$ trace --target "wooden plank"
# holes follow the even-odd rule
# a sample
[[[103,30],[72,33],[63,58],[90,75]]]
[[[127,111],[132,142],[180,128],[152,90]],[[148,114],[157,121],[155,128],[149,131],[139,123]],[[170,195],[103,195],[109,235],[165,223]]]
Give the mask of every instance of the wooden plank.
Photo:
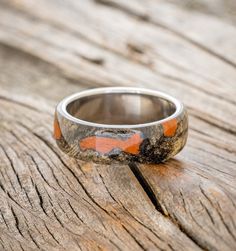
[[[83,31],[83,25],[77,27],[76,23],[81,23],[81,19],[76,18],[82,16],[79,12],[82,8],[87,13],[93,13],[92,6],[95,12],[98,7],[90,4],[87,7],[89,11],[86,11],[85,1],[82,4],[83,8],[76,7],[76,5],[68,5],[74,10],[76,10],[76,15],[72,15],[72,12],[68,11],[62,6],[64,12],[59,11],[58,5],[51,0],[48,10],[54,7],[55,11],[58,10],[57,16],[64,15],[56,20],[51,20],[53,16],[45,10],[40,12],[40,6],[25,4],[22,8],[28,10],[27,15],[32,14],[36,9],[35,18],[38,14],[44,19],[39,19],[35,22],[19,19],[17,15],[26,15],[19,13],[14,13],[14,15],[1,13],[5,17],[2,22],[8,22],[6,28],[7,35],[11,37],[11,43],[19,45],[25,50],[30,50],[46,60],[50,60],[64,68],[70,68],[70,72],[75,71],[84,78],[96,83],[97,79],[103,79],[98,85],[111,85],[111,83],[118,85],[134,85],[138,83],[143,86],[147,86],[168,92],[180,98],[190,106],[203,114],[207,113],[205,117],[213,123],[230,130],[235,131],[234,123],[231,123],[234,111],[235,95],[234,80],[236,73],[234,69],[217,58],[209,56],[209,54],[201,51],[193,46],[189,46],[184,40],[176,40],[175,36],[168,35],[164,31],[165,37],[160,39],[161,31],[154,28],[150,31],[149,27],[146,23],[141,27],[144,38],[151,38],[145,43],[147,47],[156,48],[160,48],[169,54],[172,49],[172,54],[168,58],[175,56],[177,65],[173,71],[172,63],[166,63],[162,71],[163,62],[157,55],[156,60],[152,66],[140,64],[135,60],[134,62],[132,55],[125,53],[127,57],[120,55],[114,56],[114,53],[107,51],[107,47],[112,44],[121,50],[126,52],[128,38],[132,33],[135,44],[135,36],[132,32],[137,30],[137,26],[136,21],[126,16],[120,16],[121,13],[113,14],[121,25],[117,27],[121,27],[134,27],[129,31],[122,30],[122,40],[114,41],[110,41],[109,36],[110,32],[118,32],[117,28],[110,25],[105,31],[110,31],[109,34],[100,34],[103,30],[96,31],[99,20],[94,18],[92,14],[86,19],[83,22],[90,37],[85,39],[85,31]],[[92,58],[102,58],[104,62],[104,67],[94,64],[89,64],[86,59]],[[198,68],[199,74],[205,76],[201,78],[194,76],[188,77],[189,73],[188,69],[192,64],[192,69]],[[98,15],[100,19],[111,15],[110,10],[102,6],[100,10],[106,13],[103,15]],[[90,34],[101,40],[101,43],[105,44],[105,48],[98,47],[94,40],[93,42]],[[186,59],[187,69],[182,69],[182,65],[178,65],[179,60]],[[155,49],[146,54],[140,56],[149,58],[155,53]],[[106,18],[100,25],[100,27],[106,27],[109,23]],[[14,22],[22,22],[20,28],[14,27]],[[176,45],[178,41],[180,48],[184,47],[184,51],[178,48],[176,55]],[[82,35],[76,33],[81,26],[83,33]],[[156,37],[159,41],[158,46],[154,45]],[[133,74],[134,70],[140,72],[138,76]],[[27,32],[31,39],[27,43]],[[145,34],[145,26],[150,32]],[[40,38],[44,41],[39,40],[40,34],[46,34]],[[47,22],[52,22],[53,26],[47,25]],[[220,107],[225,107],[226,112],[221,110]],[[93,25],[90,32],[89,28],[89,24]],[[32,51],[32,46],[38,50]],[[182,70],[176,72],[179,66]],[[208,103],[207,111],[204,105]],[[221,120],[223,116],[227,122]],[[105,36],[108,46],[104,41]],[[180,74],[185,79],[179,78]],[[214,113],[217,106],[218,112]],[[197,99],[192,100],[193,95]],[[60,20],[68,20],[65,22]]]
[[[125,250],[156,249],[196,250],[201,248],[212,250],[233,250],[235,246],[235,175],[236,132],[235,121],[235,87],[236,71],[227,52],[227,61],[212,53],[182,36],[157,26],[140,15],[139,20],[126,11],[107,6],[88,1],[34,1],[24,0],[17,4],[14,0],[2,3],[0,11],[0,21],[1,65],[4,73],[1,79],[1,104],[5,109],[1,109],[1,115],[7,122],[1,122],[1,136],[8,147],[1,150],[3,160],[2,173],[2,222],[6,222],[2,227],[1,244],[10,251],[9,237],[15,236],[17,226],[24,229],[23,236],[16,235],[16,246],[23,245],[26,250],[40,247],[45,248],[66,249],[69,242],[71,250],[104,248]],[[109,85],[141,85],[165,91],[184,100],[189,108],[191,129],[189,143],[181,155],[174,160],[160,166],[131,165],[131,171],[128,166],[100,166],[79,162],[79,169],[76,162],[60,153],[50,136],[51,129],[50,124],[55,104],[63,96],[86,87]],[[58,233],[58,244],[43,226],[44,222],[52,232]],[[128,2],[134,11],[136,6],[142,11],[145,7],[132,0]],[[18,198],[17,202],[23,209],[17,207],[8,195]],[[42,205],[46,204],[50,217],[43,212]],[[207,40],[204,44],[208,49],[212,41]],[[39,193],[42,199],[37,195],[36,186],[40,188]],[[8,155],[14,160],[11,167]],[[82,223],[78,217],[77,213],[84,220],[88,220]],[[27,224],[32,226],[27,234]],[[39,236],[34,226],[39,226]],[[176,9],[176,16],[183,11]],[[215,21],[211,19],[216,27],[220,27]],[[10,210],[11,205],[15,210],[13,214]],[[231,29],[231,35],[235,38],[235,33]],[[40,172],[48,178],[44,180]],[[15,174],[13,167],[18,166]],[[228,36],[222,33],[222,39]]]
[[[0,168],[1,232],[2,244],[5,250],[10,250],[12,238],[15,251],[19,245],[25,250],[80,250],[106,250],[124,250],[161,249],[168,250],[175,249],[180,250],[187,247],[191,250],[200,250],[200,248],[180,231],[177,226],[157,211],[129,168],[121,165],[104,166],[88,163],[78,162],[61,153],[53,140],[51,130],[54,106],[58,97],[65,95],[61,90],[67,88],[71,91],[82,87],[65,81],[64,77],[55,70],[54,66],[46,64],[34,57],[5,46],[0,46],[2,76],[5,80],[1,82],[5,89],[0,99],[1,106],[0,155],[1,161]],[[21,100],[9,99],[13,88],[20,88]],[[29,94],[36,99],[41,95],[41,101],[36,103],[22,100]],[[23,69],[27,69],[27,81],[24,71],[18,71],[18,77],[12,76],[12,70],[20,66]],[[48,109],[40,111],[40,104],[50,99],[53,105],[48,104]],[[39,92],[39,88],[52,88],[53,92],[47,92],[47,95]],[[47,87],[42,79],[47,79],[51,84]],[[9,88],[7,83],[11,83]]]
[[[234,49],[236,41],[235,35],[236,31],[235,26],[218,18],[204,14],[201,12],[194,11],[194,7],[190,9],[179,8],[180,4],[176,1],[175,2],[160,0],[148,0],[144,2],[137,0],[130,1],[128,2],[124,0],[96,0],[97,2],[120,9],[129,14],[147,21],[148,22],[167,30],[179,37],[181,37],[193,45],[200,48],[213,56],[217,57],[234,68],[236,67],[235,55],[235,51]],[[225,1],[218,1],[217,5],[225,5]],[[231,6],[235,4],[232,0]],[[206,2],[206,6],[211,4]]]

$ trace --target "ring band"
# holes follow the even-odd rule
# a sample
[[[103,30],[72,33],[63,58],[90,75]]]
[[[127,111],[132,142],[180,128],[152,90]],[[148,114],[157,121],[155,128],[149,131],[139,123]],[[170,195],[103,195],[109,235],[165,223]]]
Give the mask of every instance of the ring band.
[[[115,160],[128,163],[134,161],[142,163],[158,163],[163,162],[180,152],[186,143],[188,132],[188,117],[186,109],[182,103],[176,99],[164,93],[141,88],[121,87],[109,87],[92,89],[80,92],[63,99],[56,107],[54,123],[54,137],[59,147],[71,156],[83,160],[104,163],[110,163]]]

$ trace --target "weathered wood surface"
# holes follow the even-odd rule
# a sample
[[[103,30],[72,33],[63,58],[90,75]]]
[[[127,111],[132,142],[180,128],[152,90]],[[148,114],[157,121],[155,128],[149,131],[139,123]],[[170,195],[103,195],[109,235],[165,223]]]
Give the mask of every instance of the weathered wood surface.
[[[0,0],[0,192],[0,250],[221,250],[236,250],[236,66],[236,31],[233,15],[209,15],[204,14],[201,9],[195,10],[178,5],[178,1],[98,0],[69,0],[65,1],[53,0]],[[52,138],[52,123],[55,104],[63,97],[84,88],[111,85],[143,86],[167,92],[184,101],[189,108],[190,122],[189,141],[184,151],[171,161],[160,165],[97,165],[74,160],[61,153]],[[225,1],[218,0],[215,6],[222,6]],[[208,1],[198,0],[206,6]]]

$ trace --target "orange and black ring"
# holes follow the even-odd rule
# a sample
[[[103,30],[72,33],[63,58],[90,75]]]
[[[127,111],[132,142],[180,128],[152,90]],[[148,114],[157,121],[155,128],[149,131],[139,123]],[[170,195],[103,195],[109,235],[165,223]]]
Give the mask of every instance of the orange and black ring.
[[[54,123],[54,136],[60,148],[71,156],[83,160],[105,163],[110,163],[113,161],[119,161],[128,163],[134,161],[142,163],[159,163],[167,160],[175,155],[182,150],[186,143],[188,131],[188,118],[186,110],[182,103],[176,99],[166,94],[148,89],[135,88],[110,87],[93,89],[74,94],[62,100],[56,108]]]

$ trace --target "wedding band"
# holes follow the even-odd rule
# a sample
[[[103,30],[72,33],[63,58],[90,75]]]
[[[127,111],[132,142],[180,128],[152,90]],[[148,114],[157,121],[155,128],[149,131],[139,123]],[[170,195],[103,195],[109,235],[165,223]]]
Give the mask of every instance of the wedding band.
[[[109,87],[92,89],[80,92],[65,98],[56,107],[54,123],[54,137],[60,149],[67,153],[71,156],[82,160],[91,161],[102,163],[110,163],[113,161],[118,161],[128,163],[133,161],[143,163],[159,163],[167,160],[180,152],[186,143],[188,131],[188,117],[186,109],[182,103],[176,99],[168,95],[161,92],[141,88],[121,87]]]

